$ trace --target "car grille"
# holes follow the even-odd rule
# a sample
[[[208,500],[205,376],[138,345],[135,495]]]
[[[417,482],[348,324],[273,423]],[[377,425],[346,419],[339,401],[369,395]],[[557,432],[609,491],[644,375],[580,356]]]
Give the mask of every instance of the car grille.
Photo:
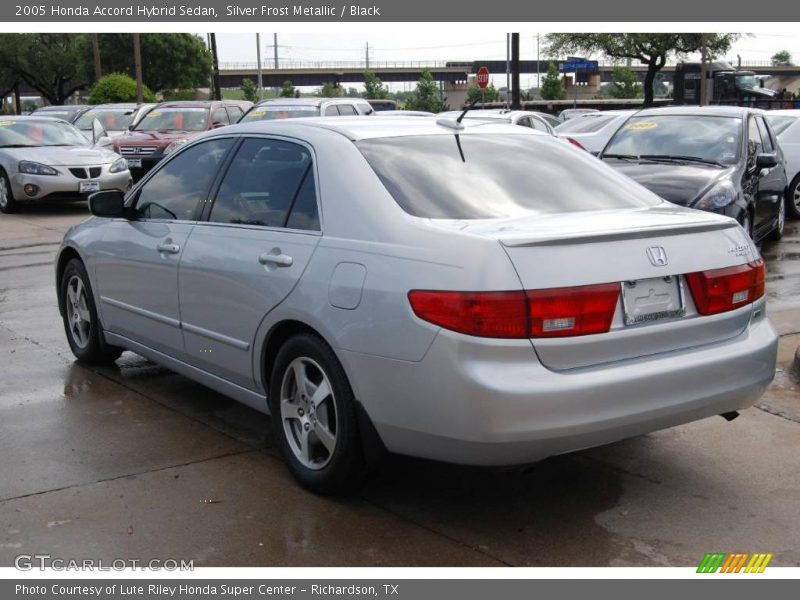
[[[140,156],[144,157],[149,156],[155,154],[158,148],[155,146],[120,146],[120,154],[123,156],[129,156],[136,157]]]
[[[73,176],[80,179],[95,178],[99,177],[101,175],[102,167],[90,167],[88,168],[69,168],[69,170]]]

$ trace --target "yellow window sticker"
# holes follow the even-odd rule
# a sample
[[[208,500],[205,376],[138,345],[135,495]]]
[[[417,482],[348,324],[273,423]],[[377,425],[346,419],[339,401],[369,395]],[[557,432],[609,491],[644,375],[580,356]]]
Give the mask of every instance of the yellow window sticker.
[[[625,126],[625,130],[630,130],[637,131],[654,129],[658,127],[658,124],[653,122],[638,122],[634,123],[630,123]]]
[[[6,127],[10,126],[15,122],[11,121],[0,121],[0,127]]]

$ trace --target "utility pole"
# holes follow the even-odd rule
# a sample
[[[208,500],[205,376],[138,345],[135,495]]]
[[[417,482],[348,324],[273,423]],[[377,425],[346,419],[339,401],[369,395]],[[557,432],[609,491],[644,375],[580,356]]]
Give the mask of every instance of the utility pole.
[[[366,53],[365,60],[366,58],[365,64],[366,70],[369,70],[370,66],[369,48],[369,44],[370,43],[366,42]]]
[[[92,43],[94,63],[95,79],[97,80],[101,79],[102,75],[102,70],[99,47],[99,37],[97,33],[92,33]]]
[[[510,94],[511,89],[510,88],[511,84],[510,83],[510,35],[511,34],[507,33],[506,42],[506,86],[505,105],[507,110],[509,108]]]
[[[541,97],[540,67],[540,35],[541,34],[537,33],[536,38],[536,51],[537,73],[536,84],[538,92],[537,96]]]
[[[210,38],[212,57],[212,73],[213,93],[212,98],[215,100],[221,100],[221,88],[218,57],[215,33],[209,33]]]
[[[141,52],[140,33],[133,33],[134,62],[136,86],[136,96],[138,104],[143,102],[143,88],[142,65]]]
[[[521,106],[520,87],[520,67],[519,44],[519,33],[511,33],[511,63],[512,85],[512,97],[511,106],[512,110],[520,110]]]
[[[273,38],[274,63],[274,69],[277,71],[279,68],[278,45],[277,33],[273,33]],[[275,91],[277,96],[280,92],[280,87],[276,85]]]
[[[259,33],[256,33],[257,59],[257,91],[258,99],[261,100],[263,96],[263,86],[261,58],[260,35]]]
[[[701,35],[701,71],[700,94],[700,106],[703,106],[707,104],[707,54],[707,34],[703,33]]]

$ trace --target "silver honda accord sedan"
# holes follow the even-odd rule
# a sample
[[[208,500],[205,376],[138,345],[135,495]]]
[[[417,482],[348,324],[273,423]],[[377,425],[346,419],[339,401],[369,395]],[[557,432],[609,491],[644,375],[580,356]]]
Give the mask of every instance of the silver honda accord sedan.
[[[565,141],[513,125],[426,118],[384,118],[256,122],[228,127],[201,136],[162,163],[128,193],[100,192],[89,201],[94,216],[67,232],[56,264],[58,296],[68,341],[77,358],[89,363],[115,360],[123,350],[133,351],[268,414],[292,474],[314,492],[334,493],[353,487],[383,450],[467,465],[517,465],[720,414],[729,418],[754,403],[773,378],[778,336],[765,315],[765,268],[756,248],[735,220],[670,204]]]

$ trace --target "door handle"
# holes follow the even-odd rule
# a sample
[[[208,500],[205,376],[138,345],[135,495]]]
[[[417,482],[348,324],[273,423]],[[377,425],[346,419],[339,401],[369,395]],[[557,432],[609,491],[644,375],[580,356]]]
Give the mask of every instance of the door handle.
[[[290,267],[293,263],[293,257],[283,254],[262,253],[258,259],[259,263],[263,265],[270,265],[278,267]]]
[[[180,252],[180,247],[178,244],[170,243],[162,243],[158,244],[156,248],[159,253],[172,254],[176,254]]]

